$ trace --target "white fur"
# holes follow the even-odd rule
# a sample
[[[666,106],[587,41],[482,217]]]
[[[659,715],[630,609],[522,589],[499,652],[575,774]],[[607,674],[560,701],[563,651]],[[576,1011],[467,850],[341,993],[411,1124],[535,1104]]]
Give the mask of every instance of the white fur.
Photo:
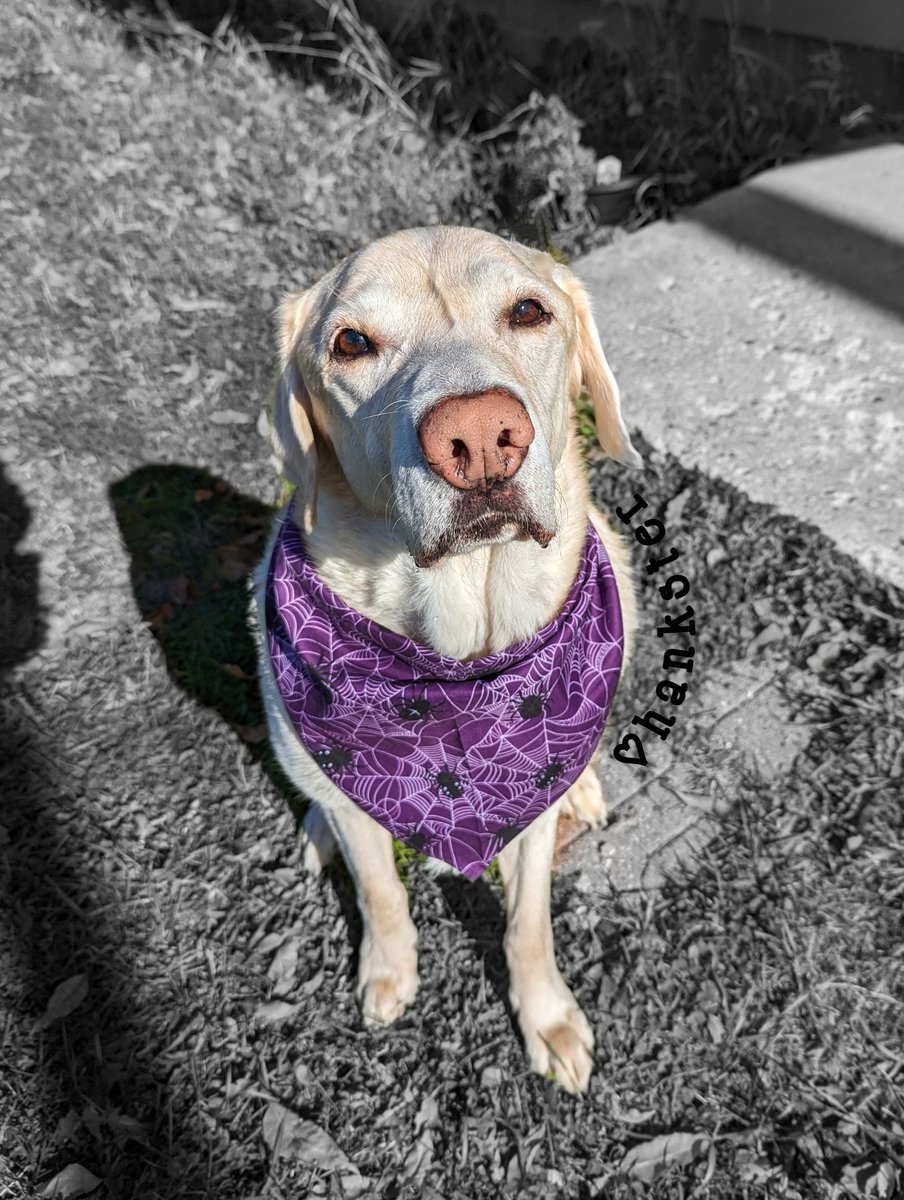
[[[466,660],[498,651],[531,635],[557,613],[576,575],[588,516],[601,534],[615,570],[626,632],[626,659],[634,624],[634,598],[626,551],[603,517],[592,509],[571,416],[571,402],[582,385],[589,388],[605,446],[624,460],[636,458],[620,415],[617,389],[602,354],[585,295],[573,275],[547,257],[474,230],[436,229],[394,235],[348,259],[314,288],[288,299],[283,312],[283,377],[292,379],[277,396],[277,429],[285,463],[300,487],[292,502],[313,562],[324,581],[351,606],[393,630],[425,642],[440,653]],[[354,879],[363,922],[358,992],[366,1022],[391,1022],[413,1000],[417,985],[416,934],[394,866],[391,837],[336,787],[297,740],[273,679],[264,634],[264,591],[273,537],[255,578],[261,685],[273,750],[290,780],[316,806],[305,822],[305,864],[316,870],[338,846]],[[489,390],[501,381],[523,400],[539,435],[518,477],[555,535],[548,546],[504,536],[449,554],[430,567],[417,567],[412,554],[443,532],[455,491],[418,459],[416,423],[428,404],[450,386]],[[558,812],[569,811],[577,820],[602,820],[605,811],[599,782],[591,766],[564,797],[504,850],[498,859],[507,896],[508,926],[505,942],[513,1008],[518,1016],[531,1066],[573,1091],[585,1090],[592,1063],[593,1033],[556,966],[549,909],[549,888]],[[518,299],[535,294],[553,298],[557,322],[544,332],[500,332],[499,312]],[[329,360],[329,338],[348,321],[381,340],[381,355],[349,367]],[[436,372],[436,362],[446,363],[444,380]]]

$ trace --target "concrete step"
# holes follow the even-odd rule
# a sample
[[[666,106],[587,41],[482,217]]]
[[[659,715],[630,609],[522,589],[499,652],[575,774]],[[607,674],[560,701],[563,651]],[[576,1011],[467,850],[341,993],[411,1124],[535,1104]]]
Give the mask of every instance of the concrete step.
[[[769,171],[688,211],[673,222],[660,222],[592,253],[574,264],[590,291],[607,355],[622,388],[627,424],[640,429],[654,445],[740,488],[751,497],[818,526],[867,569],[904,588],[904,145],[894,142],[862,148]]]
[[[574,264],[590,292],[607,355],[622,388],[625,417],[657,448],[730,483],[758,501],[817,526],[865,568],[904,588],[904,144],[874,145],[773,170],[670,221],[621,237]],[[692,858],[717,833],[720,814],[736,800],[742,770],[768,785],[794,770],[794,759],[810,738],[781,695],[806,694],[814,682],[806,674],[778,681],[772,665],[745,660],[732,669],[707,673],[682,709],[683,731],[679,751],[653,737],[657,760],[647,768],[622,765],[610,756],[619,733],[609,732],[600,770],[612,817],[609,827],[582,834],[564,849],[560,870],[594,901],[612,893],[644,895]]]

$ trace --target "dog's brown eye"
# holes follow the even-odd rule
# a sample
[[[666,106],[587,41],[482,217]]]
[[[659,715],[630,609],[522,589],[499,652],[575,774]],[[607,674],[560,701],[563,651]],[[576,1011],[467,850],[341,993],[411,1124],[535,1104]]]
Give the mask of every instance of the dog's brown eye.
[[[518,302],[511,311],[510,320],[513,325],[522,326],[530,326],[539,324],[551,315],[545,311],[539,302],[531,298],[527,298]]]
[[[336,336],[333,347],[334,353],[341,357],[357,357],[365,355],[371,352],[373,347],[369,339],[359,331],[351,329],[343,329]]]

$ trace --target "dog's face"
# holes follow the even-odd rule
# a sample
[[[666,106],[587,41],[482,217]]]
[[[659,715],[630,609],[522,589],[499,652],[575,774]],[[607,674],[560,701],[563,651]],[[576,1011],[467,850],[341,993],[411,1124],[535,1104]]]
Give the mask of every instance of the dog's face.
[[[474,229],[436,227],[393,234],[352,255],[307,291],[288,295],[282,307],[282,374],[277,394],[275,428],[287,475],[300,486],[307,529],[315,523],[319,454],[331,453],[360,504],[369,512],[383,513],[400,529],[416,562],[422,567],[485,543],[532,537],[545,546],[557,531],[555,470],[565,450],[572,403],[585,388],[593,403],[601,446],[611,457],[636,466],[639,461],[621,419],[617,388],[604,358],[585,295],[574,274],[547,255]]]

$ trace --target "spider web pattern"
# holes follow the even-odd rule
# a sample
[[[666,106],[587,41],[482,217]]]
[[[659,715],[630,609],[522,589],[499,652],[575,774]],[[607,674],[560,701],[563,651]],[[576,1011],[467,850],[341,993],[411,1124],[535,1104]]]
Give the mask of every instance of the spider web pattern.
[[[530,638],[496,654],[467,662],[443,656],[353,610],[317,576],[295,522],[286,514],[270,560],[267,587],[267,635],[274,676],[287,713],[301,741],[335,784],[395,837],[475,879],[510,840],[529,825],[575,782],[591,759],[604,728],[619,676],[623,653],[623,625],[613,571],[598,533],[589,524],[577,577],[559,615]]]

